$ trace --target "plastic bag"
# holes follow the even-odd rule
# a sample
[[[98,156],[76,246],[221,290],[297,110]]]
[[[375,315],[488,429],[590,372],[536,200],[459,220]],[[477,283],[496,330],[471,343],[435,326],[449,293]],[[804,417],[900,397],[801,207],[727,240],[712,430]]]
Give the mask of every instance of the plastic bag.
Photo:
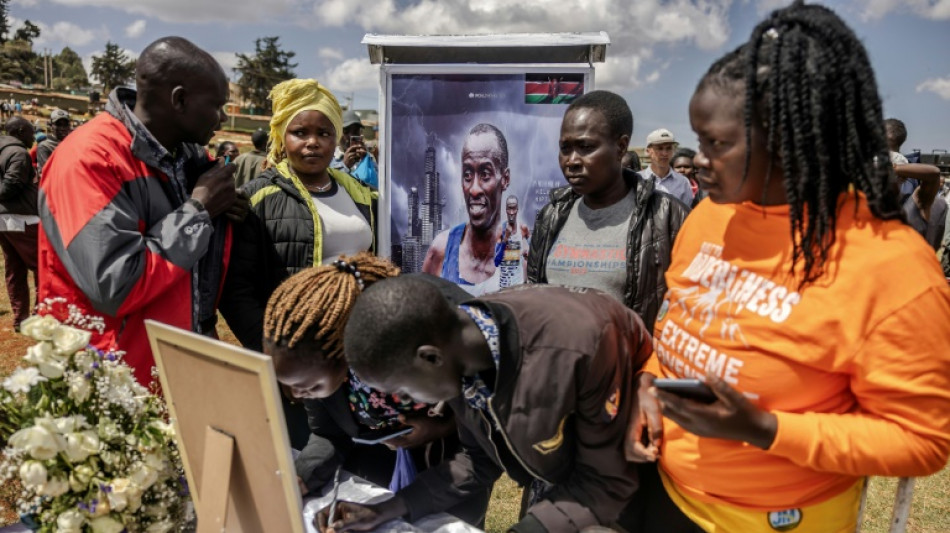
[[[353,176],[365,183],[375,188],[378,188],[378,174],[376,162],[371,156],[367,155],[359,163],[352,173]]]

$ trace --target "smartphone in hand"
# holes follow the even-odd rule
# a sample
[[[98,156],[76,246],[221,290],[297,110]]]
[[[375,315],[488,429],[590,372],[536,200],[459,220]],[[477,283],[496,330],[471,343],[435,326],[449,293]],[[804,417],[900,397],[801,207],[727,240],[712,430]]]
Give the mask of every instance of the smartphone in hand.
[[[707,384],[698,379],[682,379],[658,378],[653,381],[653,385],[658,389],[674,394],[678,396],[702,403],[709,404],[714,402],[718,399]]]
[[[410,427],[400,426],[401,427],[390,428],[363,433],[357,436],[352,438],[353,442],[369,445],[380,444],[386,441],[412,432],[414,428]]]

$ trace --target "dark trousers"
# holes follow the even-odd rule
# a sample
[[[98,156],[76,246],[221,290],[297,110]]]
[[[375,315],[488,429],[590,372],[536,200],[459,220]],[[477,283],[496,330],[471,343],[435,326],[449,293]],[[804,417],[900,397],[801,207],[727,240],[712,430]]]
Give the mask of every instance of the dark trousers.
[[[33,271],[34,279],[36,285],[38,224],[27,225],[25,232],[12,232],[6,231],[0,232],[0,249],[2,249],[5,266],[5,281],[12,311],[14,328],[18,328],[20,323],[30,316],[32,309],[27,275],[29,271]]]
[[[684,515],[669,497],[663,485],[658,472],[656,463],[646,463],[637,465],[639,481],[639,487],[634,497],[622,513],[617,523],[623,530],[632,533],[700,533],[704,531]]]

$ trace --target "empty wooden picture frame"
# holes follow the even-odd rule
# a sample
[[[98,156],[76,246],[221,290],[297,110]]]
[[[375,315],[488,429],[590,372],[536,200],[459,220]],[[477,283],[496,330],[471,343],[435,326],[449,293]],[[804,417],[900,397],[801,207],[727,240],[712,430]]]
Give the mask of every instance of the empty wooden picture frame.
[[[257,533],[280,531],[304,533],[300,496],[279,394],[271,359],[264,355],[148,319],[146,325],[162,388],[177,436],[187,478],[198,517],[198,531]]]

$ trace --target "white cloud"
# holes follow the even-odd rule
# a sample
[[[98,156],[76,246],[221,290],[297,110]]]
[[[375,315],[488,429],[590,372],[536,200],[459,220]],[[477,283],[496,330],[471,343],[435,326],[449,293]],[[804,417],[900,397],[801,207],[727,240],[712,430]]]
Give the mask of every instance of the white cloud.
[[[346,93],[378,87],[379,73],[378,67],[369,63],[365,58],[354,58],[346,60],[323,73],[320,82],[326,82],[328,86],[338,97],[342,98],[342,93]]]
[[[143,19],[139,19],[134,22],[125,28],[125,35],[130,38],[137,38],[143,35],[146,28],[146,21]]]
[[[466,0],[314,0],[313,15],[306,23],[337,27],[355,24],[367,32],[386,34],[465,34],[533,32],[584,32],[607,31],[611,39],[606,64],[597,66],[597,87],[618,91],[657,81],[662,73],[652,70],[648,80],[640,71],[653,56],[653,48],[658,44],[692,43],[702,49],[718,49],[729,39],[728,11],[734,0],[544,0],[484,0],[477,2]],[[361,71],[348,64],[357,60],[348,60],[336,69],[352,76],[361,73],[371,77],[358,85],[375,88],[374,71]]]
[[[729,38],[728,12],[735,0],[517,0],[308,0],[271,0],[267,2],[233,2],[222,0],[135,0],[50,0],[54,3],[79,7],[102,6],[173,22],[206,22],[290,20],[308,28],[355,26],[365,31],[387,34],[471,34],[486,33],[607,31],[612,38],[607,65],[598,65],[598,87],[615,90],[626,90],[655,80],[642,78],[641,66],[650,61],[656,45],[691,44],[707,50],[720,48]],[[333,47],[317,50],[318,58],[326,62],[344,62],[345,56]],[[371,78],[364,81],[348,80],[347,84],[375,86],[374,72],[364,69]],[[350,66],[342,64],[334,68],[351,75],[357,72]],[[776,6],[791,0],[759,0]],[[909,0],[917,3],[935,0]]]
[[[38,0],[13,0],[12,5],[16,6],[29,7],[33,7],[38,4]]]
[[[894,11],[908,11],[924,18],[936,20],[950,20],[950,0],[869,0],[864,3],[863,17],[870,20],[879,19]]]
[[[786,7],[792,3],[792,0],[744,0],[746,4],[751,1],[755,4],[757,14],[761,17],[763,17],[775,10]]]
[[[318,50],[317,55],[320,59],[335,61],[342,61],[345,56],[342,50],[335,48],[323,47]]]
[[[927,91],[934,93],[945,100],[950,100],[950,76],[943,78],[934,78],[925,80],[916,87],[916,93]]]
[[[236,52],[215,51],[210,52],[210,54],[222,67],[227,74],[237,66],[238,59],[235,53]]]
[[[52,0],[52,2],[64,5],[79,7],[105,7],[117,9],[129,13],[153,17],[168,22],[217,22],[229,21],[258,22],[264,19],[274,19],[283,18],[298,2],[294,0],[269,0],[265,2],[234,2],[222,0],[137,0],[133,2],[126,0]]]
[[[34,22],[40,30],[40,35],[34,42],[34,48],[63,46],[78,47],[84,46],[98,40],[104,42],[109,39],[109,30],[104,26],[97,28],[83,28],[71,22],[58,21],[51,25],[39,21]],[[11,16],[8,20],[10,24],[10,34],[12,35],[25,22]]]

